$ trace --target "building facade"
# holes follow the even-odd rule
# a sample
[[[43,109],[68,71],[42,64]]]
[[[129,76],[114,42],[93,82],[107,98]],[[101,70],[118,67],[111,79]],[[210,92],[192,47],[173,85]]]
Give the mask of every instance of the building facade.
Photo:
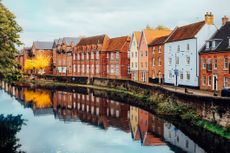
[[[223,89],[223,88],[227,88],[230,87],[230,34],[230,22],[227,22],[228,18],[224,16],[223,21],[223,26],[217,31],[213,37],[206,41],[206,45],[205,46],[200,53],[200,89],[207,90],[219,91]]]
[[[139,45],[138,56],[138,81],[143,82],[149,82],[149,58],[150,46],[149,46],[155,38],[167,35],[172,31],[168,29],[159,29],[145,28],[141,33]]]
[[[154,39],[153,41],[149,46],[149,77],[152,83],[162,83],[164,82],[163,78],[164,80],[164,44],[167,39],[170,36],[166,35],[168,36],[164,36]]]
[[[203,21],[191,24],[176,28],[172,33],[165,44],[164,59],[164,71],[165,73],[164,77],[165,83],[172,84],[176,86],[183,86],[198,87],[199,83],[199,52],[205,43],[205,41],[211,37],[217,30],[214,24],[214,15],[208,12],[205,16],[205,21]]]
[[[71,66],[73,66],[73,62],[72,62],[75,57],[73,53],[73,49],[75,45],[77,45],[80,40],[80,38],[69,37],[66,37],[62,38],[54,40],[53,51],[53,74],[55,75],[68,76],[72,76],[73,74],[73,70],[75,70],[76,69]]]
[[[140,39],[141,32],[134,32],[132,35],[130,43],[129,52],[128,56],[130,60],[130,64],[129,67],[131,76],[131,80],[138,81],[138,47]]]

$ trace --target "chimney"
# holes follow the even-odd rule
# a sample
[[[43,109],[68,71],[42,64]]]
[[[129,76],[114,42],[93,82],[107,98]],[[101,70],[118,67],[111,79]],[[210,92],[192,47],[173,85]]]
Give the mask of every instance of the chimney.
[[[229,20],[230,19],[226,16],[225,15],[222,19],[222,26],[224,26]]]
[[[210,12],[206,12],[205,17],[205,23],[209,25],[213,25],[214,23],[214,15]]]

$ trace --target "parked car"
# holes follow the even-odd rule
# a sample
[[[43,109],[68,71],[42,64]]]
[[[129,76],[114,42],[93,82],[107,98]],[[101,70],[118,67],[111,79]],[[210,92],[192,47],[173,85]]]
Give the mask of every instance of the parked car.
[[[221,96],[226,97],[230,97],[230,88],[225,88],[221,90]]]

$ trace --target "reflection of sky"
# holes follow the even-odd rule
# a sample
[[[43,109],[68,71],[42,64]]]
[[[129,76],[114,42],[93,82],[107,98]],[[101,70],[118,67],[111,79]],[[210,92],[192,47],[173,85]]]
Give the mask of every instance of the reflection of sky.
[[[36,153],[67,153],[71,152],[78,153],[130,153],[128,152],[137,153],[143,153],[147,152],[158,153],[172,153],[168,146],[157,146],[153,147],[141,146],[140,142],[134,142],[131,138],[131,134],[122,131],[114,128],[110,128],[106,131],[90,125],[86,123],[76,122],[65,123],[61,121],[54,119],[54,115],[42,116],[34,117],[32,110],[28,108],[24,109],[22,105],[13,98],[6,94],[2,91],[0,91],[0,114],[23,114],[23,118],[28,120],[27,122],[27,126],[24,126],[18,136],[22,145],[21,149],[29,153],[31,152]]]

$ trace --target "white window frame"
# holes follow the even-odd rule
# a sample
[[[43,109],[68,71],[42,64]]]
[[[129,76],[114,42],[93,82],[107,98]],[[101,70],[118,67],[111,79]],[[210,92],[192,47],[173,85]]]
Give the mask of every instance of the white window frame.
[[[228,77],[224,77],[224,88],[228,88]]]
[[[228,63],[228,57],[224,57],[224,68],[225,70],[228,69],[229,64]],[[227,63],[227,67],[226,65]],[[227,59],[227,60],[226,61],[226,59]]]

